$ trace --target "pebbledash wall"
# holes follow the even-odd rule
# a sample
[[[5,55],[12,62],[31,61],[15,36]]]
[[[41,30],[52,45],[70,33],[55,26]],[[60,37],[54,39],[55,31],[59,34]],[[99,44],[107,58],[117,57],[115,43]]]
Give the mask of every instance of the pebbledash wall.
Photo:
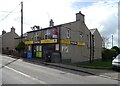
[[[55,26],[52,24],[50,27],[38,30],[31,31],[27,32],[26,40],[25,41],[26,47],[26,51],[32,54],[32,58],[38,57],[43,59],[47,56],[45,55],[55,56],[55,53],[59,53],[60,56],[56,56],[54,59],[54,62],[57,58],[59,59],[60,57],[60,62],[80,62],[87,61],[95,59],[97,59],[101,58],[102,43],[102,39],[97,29],[92,33],[87,27],[85,23],[84,16],[81,12],[77,13],[76,14],[76,21],[71,22]],[[93,37],[94,35],[94,39]]]

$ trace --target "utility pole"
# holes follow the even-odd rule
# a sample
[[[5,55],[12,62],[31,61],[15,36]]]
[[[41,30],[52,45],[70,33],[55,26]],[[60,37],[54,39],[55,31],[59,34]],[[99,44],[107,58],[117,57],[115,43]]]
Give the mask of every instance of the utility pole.
[[[23,2],[21,2],[21,42],[23,38]]]
[[[112,36],[112,48],[113,46],[113,34]]]

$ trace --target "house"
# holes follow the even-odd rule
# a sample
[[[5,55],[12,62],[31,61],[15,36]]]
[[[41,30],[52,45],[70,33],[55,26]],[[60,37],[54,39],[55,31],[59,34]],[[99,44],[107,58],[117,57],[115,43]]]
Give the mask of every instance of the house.
[[[91,32],[88,28],[85,23],[84,15],[80,12],[78,13],[76,13],[76,19],[75,21],[63,24],[54,26],[54,23],[52,19],[50,22],[50,26],[46,28],[40,29],[35,30],[27,32],[27,36],[25,41],[26,47],[27,57],[29,58],[33,58],[38,57],[42,59],[51,58],[49,59],[53,62],[72,62],[72,63],[76,62],[80,62],[87,61],[91,60],[92,56],[92,47],[93,43],[91,40]],[[94,40],[94,43],[98,41],[99,40],[99,42],[99,43],[97,43],[94,49],[101,49],[101,44],[102,42],[100,38],[100,40],[98,39],[97,41],[97,38],[95,42]],[[94,58],[101,58],[101,55],[97,55],[98,53],[100,54],[101,52],[101,50],[93,50],[95,51],[95,55]],[[96,29],[95,33],[93,33],[94,37],[96,38],[101,35],[99,33]],[[38,27],[33,27],[36,28]],[[98,44],[100,43],[100,45]]]
[[[2,53],[2,35],[0,35],[0,53]]]
[[[103,45],[102,41],[103,41],[101,36],[98,30],[97,29],[97,28],[93,29],[90,29],[91,35],[91,56],[93,60],[102,58],[102,52],[101,54],[102,50],[102,43]]]
[[[16,28],[12,27],[10,32],[7,32],[3,30],[2,33],[1,37],[2,41],[1,39],[2,49],[3,54],[5,52],[7,52],[15,49],[15,39],[14,38],[19,36],[15,33],[15,29]]]

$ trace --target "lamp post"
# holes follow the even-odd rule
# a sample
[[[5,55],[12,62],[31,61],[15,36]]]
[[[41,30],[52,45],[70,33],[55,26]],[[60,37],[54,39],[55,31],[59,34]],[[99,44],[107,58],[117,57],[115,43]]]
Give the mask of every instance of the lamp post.
[[[113,34],[112,36],[112,48],[113,46]]]

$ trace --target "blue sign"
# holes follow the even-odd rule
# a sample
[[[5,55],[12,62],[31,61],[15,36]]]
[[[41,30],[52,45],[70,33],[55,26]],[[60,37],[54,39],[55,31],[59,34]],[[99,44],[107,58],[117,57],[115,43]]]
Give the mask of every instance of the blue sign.
[[[77,45],[77,42],[71,41],[72,46],[73,45]]]
[[[30,59],[32,58],[32,52],[27,52],[27,58]]]

